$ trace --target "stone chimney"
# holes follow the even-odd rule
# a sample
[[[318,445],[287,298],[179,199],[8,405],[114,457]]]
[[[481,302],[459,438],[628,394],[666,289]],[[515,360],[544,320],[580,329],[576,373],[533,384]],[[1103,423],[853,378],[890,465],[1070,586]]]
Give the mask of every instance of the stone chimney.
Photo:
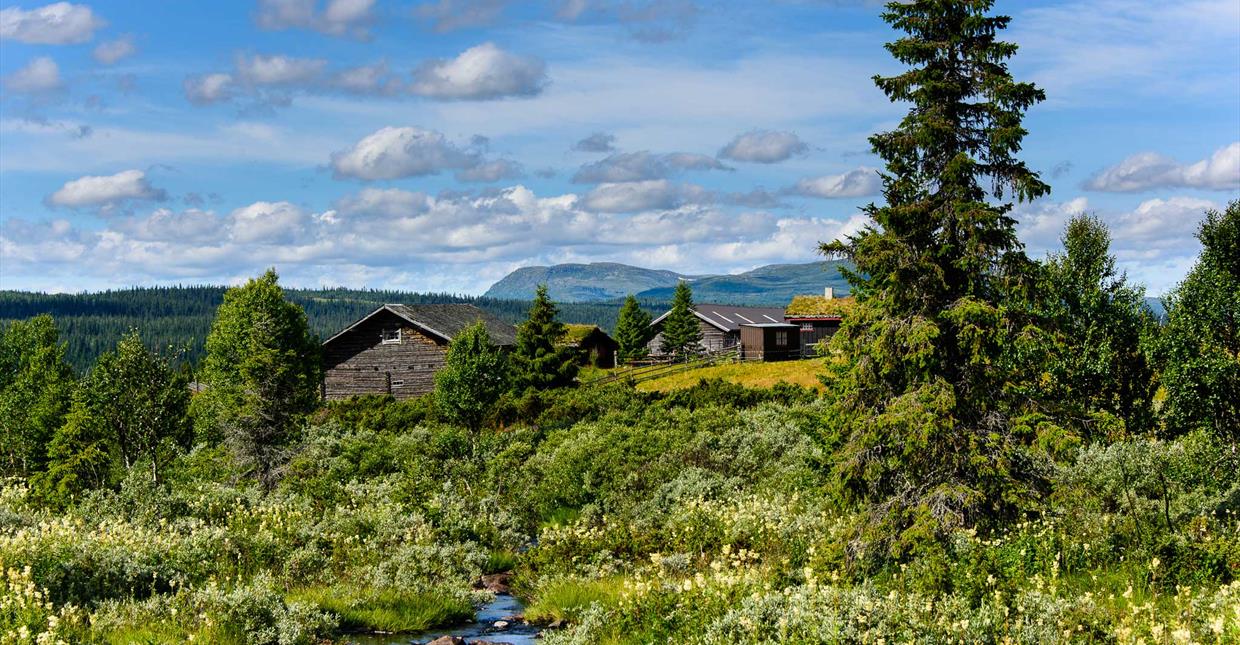
[[[824,290],[824,297],[827,299],[834,299],[834,291],[832,287],[826,287]]]

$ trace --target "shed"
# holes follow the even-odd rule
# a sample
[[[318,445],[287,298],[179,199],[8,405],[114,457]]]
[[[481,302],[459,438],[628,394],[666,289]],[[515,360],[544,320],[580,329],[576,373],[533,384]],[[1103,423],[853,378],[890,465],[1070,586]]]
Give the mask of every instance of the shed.
[[[698,319],[702,335],[701,347],[703,351],[714,351],[739,346],[741,325],[749,324],[784,323],[784,312],[783,308],[759,307],[746,307],[730,305],[704,303],[695,305],[693,312]],[[672,311],[669,310],[651,322],[652,338],[647,345],[652,356],[662,355],[662,323]]]
[[[472,323],[482,321],[496,346],[509,347],[515,345],[516,331],[513,326],[472,305],[457,304],[413,305],[385,304],[323,342],[324,374],[323,397],[334,400],[369,394],[389,394],[401,400],[430,392],[434,389],[434,375],[445,363],[447,348],[453,337]]]
[[[808,355],[816,354],[819,345],[826,342],[839,328],[844,318],[856,304],[852,297],[834,297],[833,289],[827,288],[823,296],[813,295],[796,295],[785,310],[785,320],[800,327],[800,344],[804,353]]]
[[[765,361],[765,362],[797,359],[801,357],[800,339],[797,325],[785,323],[759,323],[740,325],[740,360]]]
[[[579,358],[579,365],[592,365],[600,368],[609,369],[615,366],[615,357],[620,345],[597,325],[581,324],[566,324],[564,334],[559,341],[560,345],[577,349]]]

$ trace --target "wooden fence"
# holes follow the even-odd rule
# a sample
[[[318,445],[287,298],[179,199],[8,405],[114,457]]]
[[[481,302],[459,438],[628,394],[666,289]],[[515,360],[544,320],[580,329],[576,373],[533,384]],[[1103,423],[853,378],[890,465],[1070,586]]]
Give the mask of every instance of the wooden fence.
[[[723,363],[737,362],[739,355],[738,347],[734,345],[717,350],[666,359],[644,361],[622,368],[618,368],[607,375],[593,380],[582,382],[584,386],[612,383],[619,381],[643,382],[686,371]]]

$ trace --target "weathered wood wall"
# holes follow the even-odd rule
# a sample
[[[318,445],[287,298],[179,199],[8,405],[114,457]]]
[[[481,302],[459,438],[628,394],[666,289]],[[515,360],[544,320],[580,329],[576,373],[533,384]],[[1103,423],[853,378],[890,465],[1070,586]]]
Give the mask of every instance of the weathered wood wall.
[[[434,388],[433,375],[444,365],[447,347],[444,342],[424,334],[393,314],[384,311],[341,336],[325,347],[325,372],[324,397],[329,400],[345,399],[351,396],[367,394],[391,394],[399,400],[431,392]],[[401,343],[382,343],[382,329],[401,327]]]
[[[739,341],[739,332],[725,332],[714,326],[699,319],[698,322],[702,335],[701,345],[704,350],[709,351],[719,350],[737,345]],[[662,323],[656,326],[657,332],[648,345],[648,350],[652,356],[658,356],[663,354],[662,347]]]

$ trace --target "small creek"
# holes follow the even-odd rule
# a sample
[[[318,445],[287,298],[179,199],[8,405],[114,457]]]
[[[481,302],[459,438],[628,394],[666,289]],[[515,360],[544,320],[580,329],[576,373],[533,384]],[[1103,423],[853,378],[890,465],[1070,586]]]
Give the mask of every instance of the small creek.
[[[512,645],[535,645],[535,635],[542,629],[537,626],[514,622],[502,631],[491,628],[495,622],[524,612],[524,605],[517,597],[507,594],[496,594],[495,599],[477,612],[475,621],[455,627],[446,627],[419,633],[397,634],[354,634],[347,637],[348,641],[362,645],[408,645],[412,643],[426,643],[444,635],[459,636],[472,643],[475,639],[497,643],[508,643]]]

